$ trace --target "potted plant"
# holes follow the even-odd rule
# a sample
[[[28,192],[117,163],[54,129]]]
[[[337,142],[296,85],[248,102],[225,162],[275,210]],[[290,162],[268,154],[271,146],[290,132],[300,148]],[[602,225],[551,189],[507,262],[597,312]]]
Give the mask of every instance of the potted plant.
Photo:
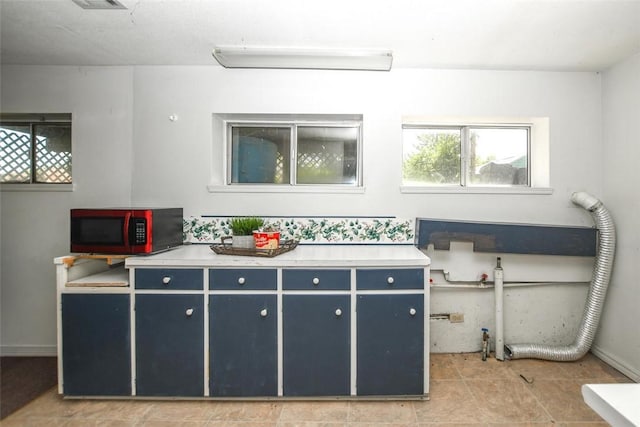
[[[244,248],[251,249],[255,248],[253,233],[254,230],[257,230],[263,226],[264,220],[258,217],[238,217],[236,218],[232,218],[229,223],[231,228],[233,237],[232,240],[232,247],[239,248]]]

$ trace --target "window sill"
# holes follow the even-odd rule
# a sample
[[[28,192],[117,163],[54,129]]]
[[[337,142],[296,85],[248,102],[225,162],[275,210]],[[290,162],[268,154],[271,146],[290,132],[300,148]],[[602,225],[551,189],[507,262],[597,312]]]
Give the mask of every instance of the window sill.
[[[341,186],[328,186],[310,185],[306,186],[302,185],[295,186],[289,185],[207,185],[208,192],[213,193],[311,193],[316,194],[320,193],[333,194],[365,194],[365,187]]]
[[[75,184],[12,184],[4,183],[0,185],[0,191],[3,192],[73,192],[75,189]]]
[[[452,186],[434,187],[402,186],[400,188],[401,193],[408,194],[499,194],[522,195],[549,195],[553,194],[553,188],[539,187],[534,188],[528,187],[468,187]]]

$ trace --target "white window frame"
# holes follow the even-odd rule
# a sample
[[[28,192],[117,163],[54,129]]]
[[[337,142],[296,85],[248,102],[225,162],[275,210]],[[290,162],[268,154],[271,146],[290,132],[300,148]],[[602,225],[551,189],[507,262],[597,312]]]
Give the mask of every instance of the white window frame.
[[[58,124],[63,123],[72,125],[72,113],[2,113],[0,116],[1,121],[7,123],[22,123],[31,125],[39,123],[52,124]],[[72,176],[72,183],[40,183],[34,182],[24,183],[14,182],[0,183],[0,192],[71,192],[75,190],[75,183]],[[74,133],[72,127],[72,139],[71,144],[73,153],[73,137]]]
[[[528,160],[529,186],[519,185],[515,186],[501,185],[472,186],[466,185],[401,185],[400,189],[402,193],[487,194],[514,194],[545,195],[552,194],[554,189],[550,188],[549,169],[549,118],[540,117],[514,118],[496,117],[486,118],[405,116],[402,120],[402,128],[520,128],[529,127]],[[466,183],[468,164],[467,148],[464,143],[461,149],[462,175],[461,182]],[[401,157],[401,162],[405,161]]]
[[[213,114],[213,133],[214,145],[223,148],[213,153],[215,158],[218,153],[222,158],[221,173],[212,172],[212,182],[207,186],[208,192],[263,193],[364,193],[363,176],[363,122],[362,115],[295,114]],[[347,184],[299,184],[295,182],[297,158],[297,134],[296,129],[300,126],[329,127],[358,127],[356,182]],[[291,132],[290,157],[290,182],[281,184],[241,183],[231,183],[231,177],[232,173],[231,168],[232,161],[231,150],[232,137],[231,130],[233,126],[280,127],[289,127]]]

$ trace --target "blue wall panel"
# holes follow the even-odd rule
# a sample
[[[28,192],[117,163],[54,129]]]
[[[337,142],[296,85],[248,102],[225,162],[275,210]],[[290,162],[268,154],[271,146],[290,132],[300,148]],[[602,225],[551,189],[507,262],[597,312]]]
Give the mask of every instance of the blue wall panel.
[[[474,243],[474,251],[479,252],[529,254],[580,256],[595,256],[597,243],[597,229],[586,227],[571,227],[498,223],[449,221],[425,219],[417,219],[417,227],[418,247],[423,248],[433,243],[435,250],[449,250],[451,241],[465,241]]]

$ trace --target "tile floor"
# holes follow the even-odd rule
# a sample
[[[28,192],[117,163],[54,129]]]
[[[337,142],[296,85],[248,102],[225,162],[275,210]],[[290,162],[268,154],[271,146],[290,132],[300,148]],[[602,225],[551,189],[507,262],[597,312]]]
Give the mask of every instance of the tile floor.
[[[134,426],[186,426],[309,427],[368,426],[564,426],[568,427],[608,425],[582,401],[580,386],[585,383],[631,382],[629,379],[590,354],[577,362],[565,363],[531,360],[517,360],[501,362],[491,359],[483,363],[479,353],[467,354],[431,354],[430,401],[327,401],[305,402],[299,401],[235,402],[207,401],[80,400],[63,400],[54,388],[1,422],[2,427],[25,426],[107,427]]]

